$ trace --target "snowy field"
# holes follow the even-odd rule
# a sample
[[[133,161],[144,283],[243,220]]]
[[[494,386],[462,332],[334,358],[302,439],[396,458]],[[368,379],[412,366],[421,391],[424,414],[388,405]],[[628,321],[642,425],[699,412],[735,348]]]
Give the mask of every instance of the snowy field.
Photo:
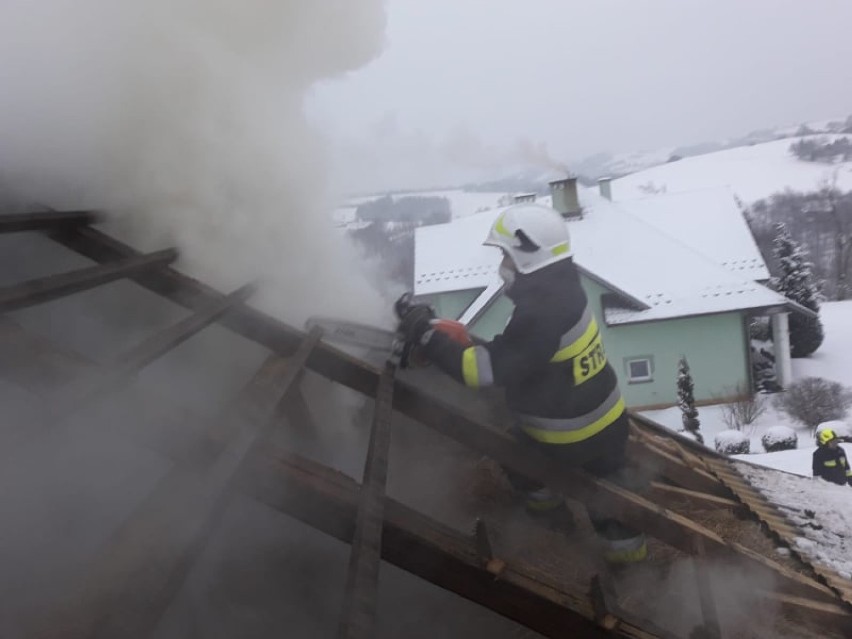
[[[617,201],[647,196],[647,187],[665,190],[671,193],[722,186],[727,186],[747,204],[788,188],[801,191],[817,190],[821,181],[829,179],[837,172],[838,186],[845,190],[852,189],[852,163],[825,164],[801,161],[789,154],[789,146],[802,138],[791,138],[782,140],[725,150],[688,158],[654,167],[623,177],[613,182],[613,196]],[[838,136],[819,136],[833,138]]]

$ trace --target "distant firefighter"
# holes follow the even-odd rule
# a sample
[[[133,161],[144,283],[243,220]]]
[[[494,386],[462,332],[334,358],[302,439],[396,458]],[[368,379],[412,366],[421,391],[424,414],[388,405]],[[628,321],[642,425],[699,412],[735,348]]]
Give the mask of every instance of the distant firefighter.
[[[819,431],[817,438],[818,446],[813,455],[813,475],[834,483],[841,485],[847,484],[852,485],[852,473],[844,450],[839,444],[839,440],[835,432],[829,428]]]

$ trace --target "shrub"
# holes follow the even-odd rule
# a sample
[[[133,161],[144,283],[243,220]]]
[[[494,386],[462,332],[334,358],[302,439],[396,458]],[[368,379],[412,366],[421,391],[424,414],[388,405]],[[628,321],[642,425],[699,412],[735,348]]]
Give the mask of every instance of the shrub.
[[[730,430],[742,431],[745,426],[749,426],[766,411],[766,402],[763,396],[752,394],[744,384],[739,384],[733,389],[733,393],[738,399],[721,405],[722,418]]]
[[[761,442],[766,452],[776,452],[784,450],[792,450],[797,449],[798,437],[795,431],[789,427],[781,426],[775,426],[768,429],[761,438]]]
[[[785,412],[793,419],[814,429],[822,422],[843,419],[852,403],[852,391],[837,382],[815,377],[808,377],[791,384],[786,391],[777,396],[776,403],[777,408]]]
[[[714,442],[716,451],[722,454],[728,455],[741,454],[748,454],[750,451],[750,441],[743,433],[737,430],[727,430],[719,432],[715,437]]]

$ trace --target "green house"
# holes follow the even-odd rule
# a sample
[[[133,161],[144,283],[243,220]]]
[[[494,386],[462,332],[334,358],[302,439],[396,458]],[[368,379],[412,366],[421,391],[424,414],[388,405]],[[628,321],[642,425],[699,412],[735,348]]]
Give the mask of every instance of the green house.
[[[583,284],[599,322],[608,358],[617,371],[627,403],[634,408],[660,408],[675,405],[677,365],[681,356],[687,356],[695,384],[695,396],[698,403],[715,403],[753,392],[749,323],[754,316],[770,316],[775,336],[776,373],[782,388],[790,381],[790,349],[786,337],[788,312],[808,312],[762,284],[770,275],[732,194],[726,188],[662,195],[627,201],[612,201],[610,181],[602,181],[600,192],[581,188],[571,178],[551,183],[551,196],[539,201],[560,210],[570,233],[575,262],[580,269]],[[497,273],[499,250],[480,245],[500,210],[496,209],[454,219],[451,223],[417,229],[415,247],[415,294],[433,304],[441,316],[460,319],[474,335],[488,339],[501,332],[512,314],[512,302],[502,294],[502,282]]]

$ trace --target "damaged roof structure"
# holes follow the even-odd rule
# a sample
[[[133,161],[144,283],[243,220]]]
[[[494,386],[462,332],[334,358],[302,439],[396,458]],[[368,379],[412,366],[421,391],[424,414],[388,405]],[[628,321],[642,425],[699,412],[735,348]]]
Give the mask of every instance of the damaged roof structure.
[[[380,636],[381,619],[397,612],[383,607],[378,585],[391,564],[546,637],[665,637],[806,636],[845,637],[852,631],[852,583],[797,550],[798,529],[723,457],[633,414],[629,454],[633,471],[645,479],[639,493],[564,467],[536,451],[521,448],[504,432],[489,400],[464,389],[431,386],[430,370],[396,371],[390,363],[381,368],[345,353],[324,342],[318,330],[307,334],[249,306],[250,285],[224,295],[173,268],[179,252],[169,248],[144,255],[92,226],[97,218],[86,212],[2,215],[0,229],[5,238],[40,233],[73,254],[75,265],[56,272],[39,263],[40,275],[4,284],[0,291],[0,380],[35,408],[32,419],[5,425],[4,448],[9,468],[48,441],[73,450],[75,438],[89,430],[123,442],[127,456],[110,460],[115,477],[138,467],[138,456],[148,456],[158,470],[141,483],[114,486],[124,496],[114,522],[80,554],[79,567],[21,616],[20,636],[68,638],[169,636],[162,628],[192,583],[208,548],[240,503],[265,512],[281,513],[351,547],[344,581],[322,607],[342,638]],[[584,500],[595,499],[614,516],[648,533],[656,561],[644,571],[614,575],[596,559],[581,530],[575,537],[527,537],[518,545],[518,525],[499,506],[471,508],[449,523],[389,494],[386,482],[397,452],[390,440],[408,437],[407,425],[420,424],[438,441],[524,474],[562,492],[580,515]],[[240,390],[199,420],[178,418],[137,428],[114,420],[82,420],[84,425],[71,427],[73,416],[94,415],[162,358],[210,330],[225,330],[256,346],[261,362]],[[96,362],[47,338],[29,309],[102,291],[121,281],[146,292],[139,302],[161,297],[182,310],[149,325],[135,308],[132,336]],[[313,437],[316,446],[338,452],[351,443],[350,435],[329,430],[305,383],[317,377],[369,398],[369,438],[362,476],[355,479],[298,451],[297,440]],[[266,564],[241,590],[223,595],[216,613],[246,625],[240,636],[269,636],[249,631],[255,608],[281,609],[272,580],[262,576],[277,566]],[[735,615],[728,610],[732,592],[748,604]],[[432,468],[467,458],[449,456],[427,460]],[[198,388],[213,403],[222,390]],[[676,582],[659,579],[661,572],[683,574]],[[64,316],[37,320],[74,323],[76,318]],[[732,586],[737,579],[750,583],[747,592]],[[25,487],[6,481],[10,496]],[[248,552],[235,553],[234,562],[247,561]],[[44,482],[62,484],[61,476],[51,475]],[[775,553],[778,545],[789,549],[789,557]],[[435,490],[460,490],[440,482]],[[64,499],[51,506],[61,513]]]

